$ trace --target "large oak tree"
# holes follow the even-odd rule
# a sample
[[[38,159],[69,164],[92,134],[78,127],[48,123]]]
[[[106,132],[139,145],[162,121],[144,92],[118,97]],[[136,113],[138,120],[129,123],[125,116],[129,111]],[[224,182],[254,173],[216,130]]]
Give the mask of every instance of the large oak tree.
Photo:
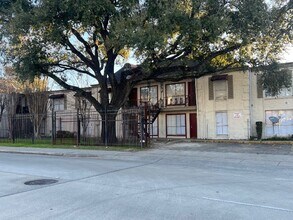
[[[283,49],[286,43],[292,42],[292,0],[282,0],[270,1],[269,5],[263,0],[86,0],[2,0],[0,4],[1,33],[4,35],[2,43],[7,45],[6,50],[18,73],[25,78],[41,74],[48,76],[65,88],[76,92],[87,99],[101,115],[105,120],[105,109],[116,113],[126,101],[131,90],[139,81],[152,79],[157,80],[177,80],[189,77],[197,78],[207,74],[235,66],[259,66],[272,62]],[[91,93],[69,83],[67,79],[76,74],[85,75],[99,82],[101,99],[97,100]],[[123,70],[115,75],[114,68],[116,62],[124,62],[129,55],[133,53],[140,63],[136,66],[125,64]],[[102,136],[106,138],[108,142],[115,141],[115,135],[111,137],[105,137],[105,125],[102,130]],[[109,123],[108,134],[115,134],[115,125]],[[112,97],[110,100],[108,86],[111,86]]]

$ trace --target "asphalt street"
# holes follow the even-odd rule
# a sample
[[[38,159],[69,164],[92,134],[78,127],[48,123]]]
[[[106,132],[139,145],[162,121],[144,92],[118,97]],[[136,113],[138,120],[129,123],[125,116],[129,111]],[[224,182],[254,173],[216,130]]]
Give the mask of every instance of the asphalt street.
[[[0,147],[0,219],[132,219],[249,219],[293,219],[293,162],[292,145],[275,146],[204,143],[176,143],[168,144],[164,143],[157,148],[138,152],[88,151],[50,149],[10,148]],[[50,178],[59,182],[46,185],[25,185],[24,182]]]

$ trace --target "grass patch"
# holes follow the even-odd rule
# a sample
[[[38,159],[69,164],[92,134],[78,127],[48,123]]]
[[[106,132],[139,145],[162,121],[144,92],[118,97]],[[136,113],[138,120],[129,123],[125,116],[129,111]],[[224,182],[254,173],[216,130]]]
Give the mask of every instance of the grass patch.
[[[114,146],[104,146],[84,145],[77,145],[79,146],[72,144],[51,144],[50,140],[36,140],[34,144],[30,141],[20,141],[14,142],[16,143],[1,141],[0,139],[0,146],[15,147],[22,147],[41,148],[61,149],[73,149],[92,150],[98,150],[117,151],[139,151],[145,149],[138,146],[118,146],[120,145]]]

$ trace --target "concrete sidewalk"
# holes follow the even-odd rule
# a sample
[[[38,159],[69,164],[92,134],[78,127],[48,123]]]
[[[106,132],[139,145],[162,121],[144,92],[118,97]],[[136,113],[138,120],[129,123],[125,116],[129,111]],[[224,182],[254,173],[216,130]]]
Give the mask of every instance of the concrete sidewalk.
[[[232,153],[239,154],[253,154],[260,155],[258,154],[269,155],[282,155],[293,156],[293,144],[286,144],[282,143],[268,144],[235,143],[231,142],[220,143],[208,142],[181,141],[177,140],[168,140],[166,141],[158,141],[153,143],[151,148],[146,148],[146,151],[133,152],[94,150],[70,149],[48,148],[41,148],[19,147],[12,147],[0,146],[0,153],[10,153],[29,154],[50,155],[55,156],[78,157],[103,157],[128,156],[136,154],[137,155],[158,154],[162,153],[167,154],[172,154],[172,151],[181,151],[189,154],[202,155],[206,153],[223,153],[223,155]]]
[[[129,152],[112,151],[94,150],[71,149],[50,148],[40,148],[20,147],[12,147],[0,146],[0,153],[10,153],[27,154],[46,155],[51,156],[55,156],[76,157],[98,157],[110,155],[112,156],[114,155],[118,155],[129,154]]]

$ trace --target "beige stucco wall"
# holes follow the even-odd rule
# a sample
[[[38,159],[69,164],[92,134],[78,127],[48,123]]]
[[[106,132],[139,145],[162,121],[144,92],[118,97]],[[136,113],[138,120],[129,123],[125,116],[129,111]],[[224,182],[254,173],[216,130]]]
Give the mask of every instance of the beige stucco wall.
[[[249,135],[249,91],[248,80],[249,82],[249,73],[241,71],[235,72],[229,72],[228,75],[233,75],[233,85],[234,95],[233,99],[221,100],[216,101],[214,100],[209,100],[209,94],[208,81],[210,76],[206,76],[198,79],[196,84],[198,101],[197,103],[198,109],[198,138],[203,139],[247,139]],[[228,120],[228,135],[216,135],[216,112],[227,112]]]
[[[196,85],[197,90],[198,122],[198,138],[205,139],[247,139],[251,137],[256,137],[256,127],[255,125],[257,121],[263,121],[263,138],[271,137],[266,132],[266,126],[271,125],[270,122],[266,122],[266,111],[289,110],[293,110],[293,96],[283,97],[276,97],[272,98],[266,97],[263,92],[263,98],[257,98],[257,72],[245,71],[229,72],[224,74],[233,75],[234,98],[221,101],[209,100],[209,95],[208,80],[210,76],[203,77],[197,80]],[[222,111],[227,112],[228,118],[228,136],[216,136],[216,121],[215,117],[216,113]],[[241,118],[234,118],[234,113],[241,113]],[[289,69],[293,69],[290,65]]]
[[[267,111],[274,110],[293,110],[293,96],[283,97],[265,97],[265,95],[263,92],[263,98],[257,98],[257,80],[256,73],[252,73],[252,78],[251,89],[252,91],[251,108],[252,121],[251,126],[251,136],[256,136],[255,122],[258,121],[262,121],[263,123],[263,136],[261,137],[266,138],[271,136],[267,134],[266,133],[266,128],[265,130],[266,123],[270,125],[270,122],[266,122],[265,116],[265,112]],[[289,68],[292,72],[293,68],[289,66],[288,68]],[[293,86],[293,81],[292,83],[292,88]]]

